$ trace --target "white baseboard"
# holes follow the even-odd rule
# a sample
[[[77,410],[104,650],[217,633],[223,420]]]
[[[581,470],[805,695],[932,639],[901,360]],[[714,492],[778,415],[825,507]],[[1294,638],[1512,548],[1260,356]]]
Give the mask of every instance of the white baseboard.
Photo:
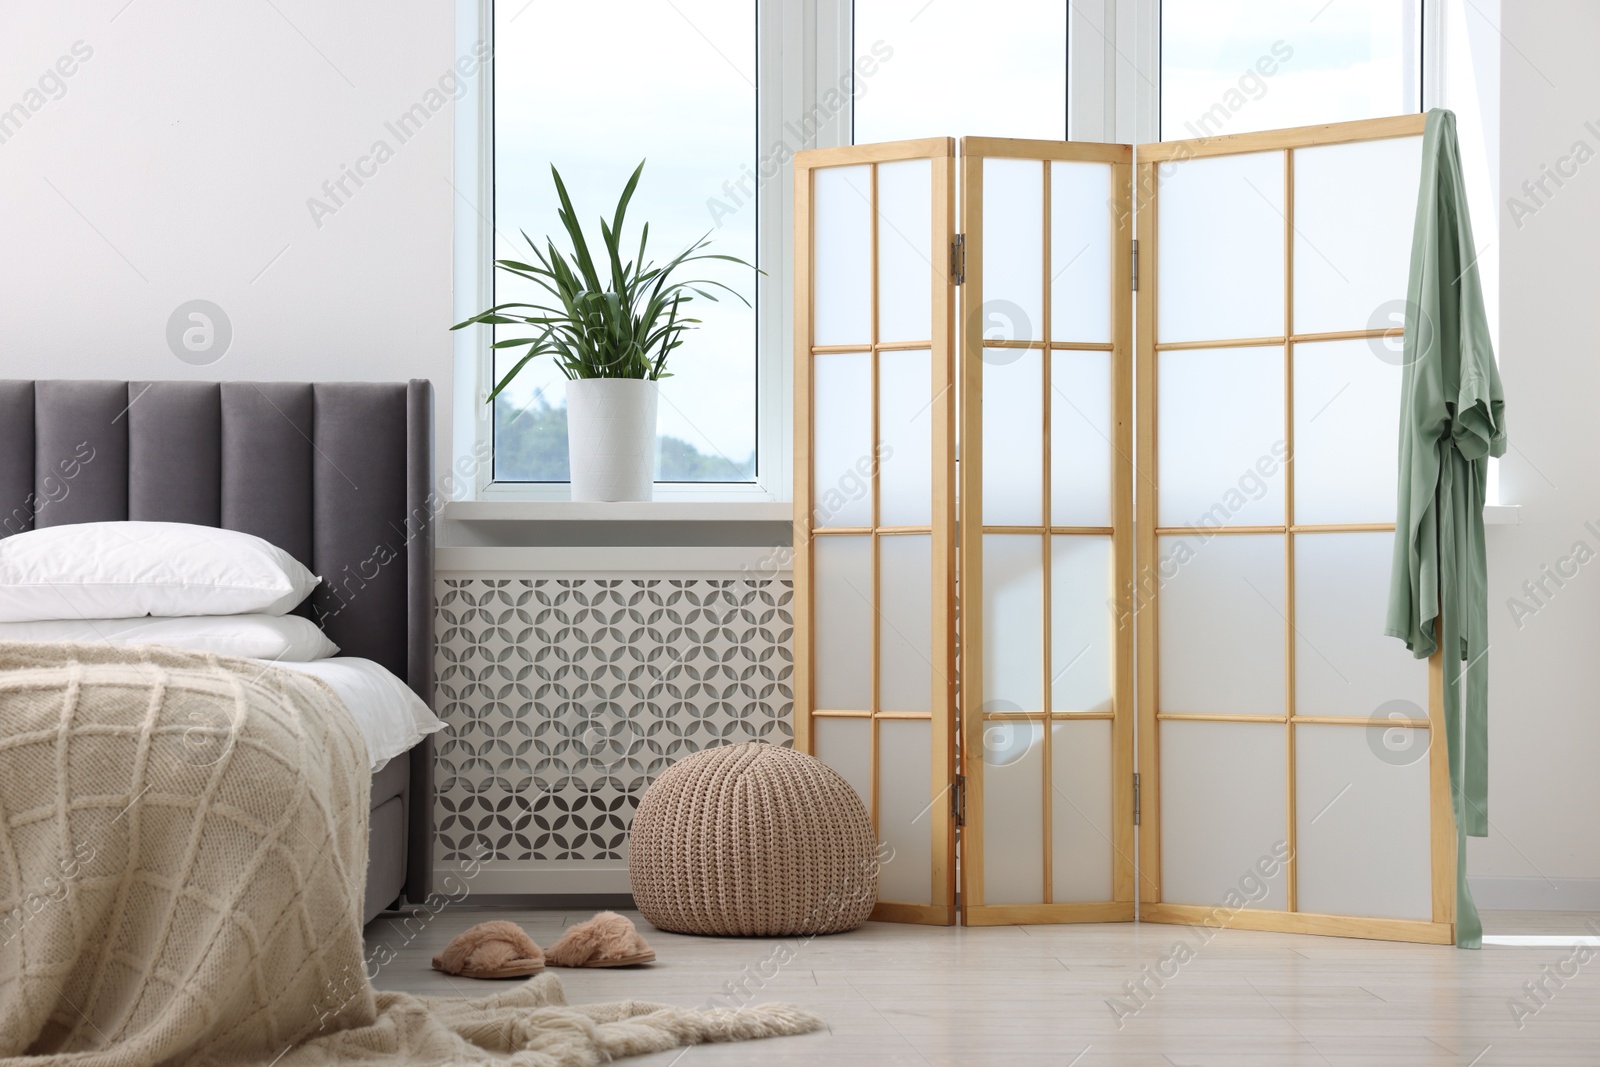
[[[465,903],[472,895],[582,895],[632,893],[627,865],[615,866],[576,865],[567,867],[525,866],[485,862],[473,876],[458,866],[435,867],[433,885],[435,891],[459,903]]]
[[[456,866],[435,868],[434,890],[453,898],[465,895],[579,895],[631,893],[631,885],[626,865],[607,867],[584,865],[565,868],[544,866],[515,866],[485,863],[472,878],[461,868]],[[1468,876],[1475,903],[1480,910],[1600,911],[1600,878],[1545,878],[1526,876]]]
[[[1534,876],[1468,876],[1468,882],[1476,905],[1481,910],[1586,911],[1600,911],[1600,878],[1546,878]]]

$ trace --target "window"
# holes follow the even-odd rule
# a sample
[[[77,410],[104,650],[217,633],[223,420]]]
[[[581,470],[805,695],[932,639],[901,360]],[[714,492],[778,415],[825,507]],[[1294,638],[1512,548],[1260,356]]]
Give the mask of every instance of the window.
[[[644,159],[644,174],[629,208],[624,246],[636,245],[642,225],[649,222],[648,259],[664,262],[710,231],[713,251],[756,262],[757,213],[753,185],[757,138],[756,5],[748,0],[679,0],[625,5],[510,0],[494,5],[494,258],[528,259],[522,231],[543,247],[545,234],[555,235],[558,249],[571,247],[557,220],[551,165],[559,169],[593,248],[599,244],[598,218],[609,218],[631,171]],[[756,277],[750,269],[712,261],[681,277],[715,278],[748,297],[751,307],[725,295],[716,302],[695,298],[689,311],[703,323],[670,358],[659,396],[657,480],[668,482],[750,482],[756,477]],[[493,479],[498,482],[564,482],[569,478],[563,376],[549,357],[532,360],[495,402]],[[492,302],[535,301],[543,294],[533,284],[496,271]],[[515,364],[516,355],[500,354],[494,362],[495,381]],[[528,335],[517,327],[496,327],[498,338]]]
[[[1160,137],[1165,141],[1403,114],[1421,110],[1421,0],[1176,0],[1160,0]]]
[[[473,85],[458,118],[458,319],[528,292],[515,278],[484,273],[488,258],[527,255],[519,230],[539,240],[558,229],[549,166],[561,168],[583,220],[609,213],[630,170],[647,160],[628,228],[650,221],[653,256],[667,257],[709,231],[715,250],[758,263],[766,275],[719,263],[711,275],[750,297],[754,306],[696,301],[703,326],[676,352],[661,394],[657,495],[696,499],[786,499],[791,447],[792,153],[804,148],[949,135],[1148,142],[1392,115],[1435,104],[1456,108],[1480,238],[1493,239],[1499,42],[1468,0],[1096,0],[656,0],[633,4],[562,4],[552,0],[459,0],[462,51],[493,30],[494,74],[484,107]],[[473,489],[484,496],[561,497],[567,472],[563,377],[546,358],[530,364],[491,414],[480,399],[510,364],[487,356],[485,331],[458,333],[457,455],[493,443],[495,461]],[[1493,249],[1484,261],[1486,285],[1494,279]]]
[[[927,0],[854,0],[854,49],[860,74],[854,109],[855,143],[867,143],[935,136],[982,136],[1059,139],[1067,137],[1067,4],[1059,0],[987,0],[983,3],[931,3]]]
[[[1159,138],[1174,140],[1410,113],[1437,106],[1454,110],[1490,333],[1498,334],[1499,261],[1498,242],[1499,72],[1502,34],[1498,31],[1498,5],[1481,5],[1471,0],[1296,0],[1119,0],[1159,26]],[[1488,500],[1498,500],[1498,461],[1490,462]]]

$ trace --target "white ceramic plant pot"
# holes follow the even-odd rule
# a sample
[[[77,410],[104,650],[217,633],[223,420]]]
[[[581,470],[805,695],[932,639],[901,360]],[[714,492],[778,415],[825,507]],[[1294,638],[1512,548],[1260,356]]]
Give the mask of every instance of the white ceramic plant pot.
[[[571,488],[571,499],[578,501],[644,501],[652,499],[659,383],[650,380],[602,378],[568,380],[566,388]]]

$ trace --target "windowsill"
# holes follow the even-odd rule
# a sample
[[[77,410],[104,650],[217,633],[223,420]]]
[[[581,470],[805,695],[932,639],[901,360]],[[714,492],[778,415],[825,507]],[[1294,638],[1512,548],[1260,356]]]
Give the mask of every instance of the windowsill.
[[[594,522],[599,521],[692,523],[715,522],[787,522],[793,519],[793,503],[765,500],[657,500],[630,502],[584,502],[550,499],[546,500],[457,500],[444,503],[442,518],[454,522]]]
[[[444,503],[442,518],[455,522],[585,522],[608,521],[635,522],[786,522],[793,518],[793,503],[765,500],[658,500],[630,502],[579,502],[568,500],[502,500],[457,500]],[[1520,526],[1520,505],[1485,505],[1483,512],[1485,526]]]
[[[793,516],[792,502],[763,500],[660,500],[625,502],[581,502],[557,499],[539,500],[504,500],[457,500],[445,502],[442,518],[453,522],[542,521],[714,522],[719,521],[754,522],[788,522]],[[1484,525],[1520,525],[1520,505],[1485,505],[1483,511]]]

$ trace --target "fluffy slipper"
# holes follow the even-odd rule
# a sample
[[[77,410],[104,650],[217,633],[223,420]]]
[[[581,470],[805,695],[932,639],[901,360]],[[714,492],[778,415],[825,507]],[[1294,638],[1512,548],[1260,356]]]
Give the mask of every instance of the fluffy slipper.
[[[477,924],[452,940],[442,953],[432,959],[432,968],[448,974],[478,979],[522,977],[538,974],[545,969],[545,955],[517,924],[503,920],[496,920]]]
[[[548,952],[546,958],[553,967],[608,967],[627,966],[652,962],[657,957],[629,919],[614,912],[604,911],[589,920],[572,926]]]

